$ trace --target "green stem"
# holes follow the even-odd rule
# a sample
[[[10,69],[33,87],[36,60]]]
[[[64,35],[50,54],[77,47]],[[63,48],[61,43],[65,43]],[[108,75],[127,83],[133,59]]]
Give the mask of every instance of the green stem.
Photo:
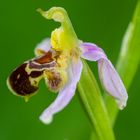
[[[105,105],[102,98],[98,85],[94,76],[86,63],[86,62],[83,61],[83,69],[80,81],[78,85],[78,87],[79,93],[85,107],[91,121],[94,127],[98,137],[101,140],[115,140],[115,139],[112,128],[110,122],[109,117],[106,110]]]

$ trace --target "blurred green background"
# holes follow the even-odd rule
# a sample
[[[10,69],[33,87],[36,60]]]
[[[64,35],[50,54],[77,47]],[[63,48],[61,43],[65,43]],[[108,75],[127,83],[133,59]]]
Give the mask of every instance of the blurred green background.
[[[41,112],[55,99],[56,95],[48,91],[43,81],[41,81],[38,94],[31,98],[29,102],[25,103],[24,100],[11,94],[6,85],[6,80],[9,74],[15,67],[34,56],[34,48],[36,44],[46,37],[50,36],[51,31],[59,25],[52,21],[48,21],[35,11],[37,8],[48,9],[53,6],[63,6],[68,12],[76,32],[79,38],[85,41],[94,42],[103,48],[114,65],[115,65],[120,49],[122,38],[129,22],[131,20],[136,3],[136,0],[70,0],[25,0],[21,1],[17,0],[7,0],[3,1],[0,1],[0,74],[0,140],[18,140],[16,139],[25,140],[88,140],[90,135],[91,126],[87,117],[78,98],[78,93],[68,106],[63,111],[56,115],[52,124],[46,126],[40,122],[38,118]],[[117,139],[122,140],[136,140],[140,139],[140,101],[139,103],[140,96],[139,92],[140,88],[139,84],[140,68],[136,74],[130,89],[129,90],[129,99],[127,108],[120,113],[119,115],[114,129]],[[90,65],[98,80],[97,67],[95,63],[90,63]]]

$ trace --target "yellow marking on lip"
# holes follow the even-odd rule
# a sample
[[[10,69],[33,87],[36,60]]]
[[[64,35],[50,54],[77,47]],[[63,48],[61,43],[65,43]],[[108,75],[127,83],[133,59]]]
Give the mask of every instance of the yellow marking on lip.
[[[18,80],[20,78],[20,74],[18,74],[17,77]]]

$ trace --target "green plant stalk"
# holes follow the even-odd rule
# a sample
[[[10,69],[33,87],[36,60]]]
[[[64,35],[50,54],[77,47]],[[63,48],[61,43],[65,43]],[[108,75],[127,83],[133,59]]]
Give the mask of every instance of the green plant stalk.
[[[139,0],[136,7],[132,21],[129,25],[123,40],[122,45],[122,46],[119,58],[117,62],[116,68],[120,75],[127,89],[128,90],[131,84],[137,70],[140,62],[140,0]],[[118,109],[115,102],[111,97],[107,96],[106,96],[105,100],[108,112],[112,123],[114,124],[116,118],[119,110]]]
[[[78,88],[80,96],[85,107],[89,117],[97,135],[100,140],[115,140],[114,134],[110,123],[109,117],[107,111],[105,107],[105,105],[101,95],[100,90],[97,83],[95,78],[93,74],[88,66],[84,60],[83,62],[83,69],[80,81],[79,80]]]
[[[140,0],[138,0],[138,1],[134,14],[132,21],[130,23],[125,35],[124,36],[120,53],[117,63],[116,68],[117,66],[117,71],[118,71],[127,89],[128,90],[132,82],[139,65],[140,61],[140,38],[139,40],[140,34]],[[105,94],[105,99],[106,105],[110,118],[113,126],[114,124],[119,110],[118,109],[115,101],[110,96],[106,95]],[[99,140],[99,138],[97,138],[97,135],[94,131],[91,136],[91,140]]]

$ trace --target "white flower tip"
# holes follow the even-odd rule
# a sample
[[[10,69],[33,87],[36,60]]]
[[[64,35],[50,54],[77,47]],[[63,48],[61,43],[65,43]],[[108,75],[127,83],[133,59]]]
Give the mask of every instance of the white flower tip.
[[[49,124],[52,122],[53,118],[53,116],[47,116],[43,114],[39,117],[39,118],[42,123],[43,121],[43,123],[48,125]]]
[[[122,110],[126,107],[128,98],[128,96],[125,97],[121,100],[117,100],[117,103],[120,110]]]

